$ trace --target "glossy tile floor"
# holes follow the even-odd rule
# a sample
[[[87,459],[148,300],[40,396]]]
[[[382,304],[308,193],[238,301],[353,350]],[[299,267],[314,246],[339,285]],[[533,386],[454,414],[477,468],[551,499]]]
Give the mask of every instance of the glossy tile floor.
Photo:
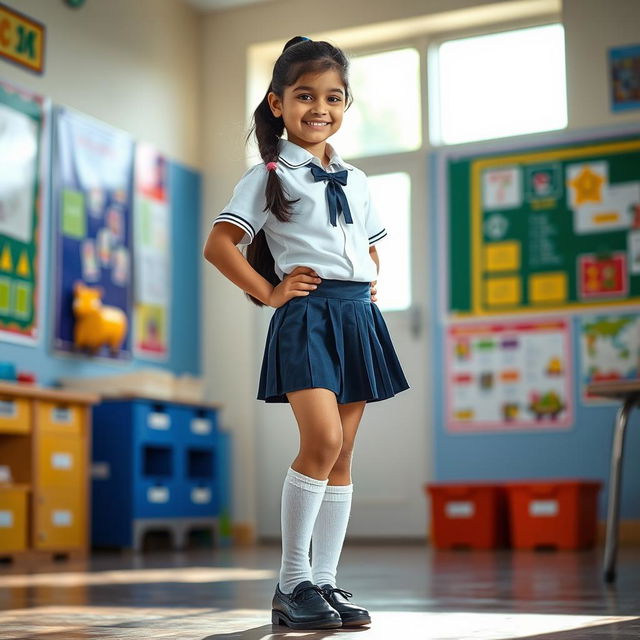
[[[60,564],[26,576],[10,568],[0,569],[0,638],[4,640],[142,639],[165,638],[184,640],[263,640],[285,638],[311,640],[327,638],[369,640],[423,639],[428,640],[489,640],[527,638],[531,640],[640,639],[640,549],[622,549],[619,558],[619,576],[615,587],[607,587],[601,579],[601,552],[488,552],[472,551],[436,552],[422,544],[402,546],[346,546],[340,570],[340,585],[355,593],[353,601],[368,607],[373,615],[371,627],[330,631],[294,631],[270,625],[270,606],[279,558],[279,547],[267,546],[178,553],[96,554],[85,567]]]

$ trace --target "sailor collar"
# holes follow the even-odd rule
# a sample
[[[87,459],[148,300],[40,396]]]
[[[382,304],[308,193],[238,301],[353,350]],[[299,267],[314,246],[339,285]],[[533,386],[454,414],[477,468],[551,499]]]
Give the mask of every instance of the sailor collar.
[[[295,169],[306,166],[311,162],[323,168],[319,159],[305,149],[285,139],[281,139],[279,143],[279,157],[278,161],[290,168]],[[345,163],[331,145],[327,144],[327,151],[330,158],[330,165],[334,165],[339,169],[353,170],[354,166]]]

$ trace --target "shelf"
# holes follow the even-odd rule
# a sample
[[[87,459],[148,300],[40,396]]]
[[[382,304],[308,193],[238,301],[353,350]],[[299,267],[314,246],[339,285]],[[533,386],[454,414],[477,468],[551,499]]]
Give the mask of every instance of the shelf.
[[[186,474],[189,479],[212,479],[214,476],[214,449],[187,448]]]
[[[148,477],[165,477],[169,478],[173,475],[172,452],[172,448],[168,447],[147,445],[143,447],[143,474]]]

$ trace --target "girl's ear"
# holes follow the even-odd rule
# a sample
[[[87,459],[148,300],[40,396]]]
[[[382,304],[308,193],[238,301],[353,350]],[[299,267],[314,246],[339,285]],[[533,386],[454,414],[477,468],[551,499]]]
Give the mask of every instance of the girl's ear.
[[[267,98],[270,108],[275,118],[282,117],[282,102],[280,98],[273,92],[269,92]]]

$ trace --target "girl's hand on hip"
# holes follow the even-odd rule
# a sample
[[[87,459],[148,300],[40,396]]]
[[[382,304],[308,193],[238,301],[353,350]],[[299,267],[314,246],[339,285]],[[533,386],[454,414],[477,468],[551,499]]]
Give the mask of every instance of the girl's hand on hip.
[[[294,269],[290,274],[287,274],[282,282],[274,288],[268,301],[269,306],[276,308],[282,306],[287,302],[294,297],[308,296],[310,291],[316,289],[321,280],[315,271],[309,267],[299,266]]]
[[[372,281],[370,284],[370,289],[371,301],[376,303],[377,299],[377,291],[376,284],[377,286],[377,281]]]

